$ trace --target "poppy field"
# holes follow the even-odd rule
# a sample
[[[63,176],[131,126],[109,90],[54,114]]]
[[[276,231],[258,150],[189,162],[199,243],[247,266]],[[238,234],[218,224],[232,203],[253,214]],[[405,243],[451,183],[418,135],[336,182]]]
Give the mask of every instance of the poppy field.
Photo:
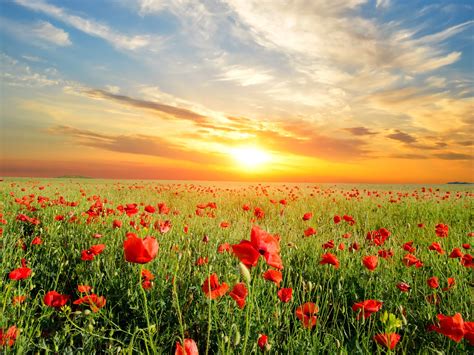
[[[474,189],[467,185],[363,185],[222,183],[163,181],[122,181],[82,179],[8,179],[0,182],[0,261],[2,273],[0,280],[0,353],[46,352],[71,353],[249,354],[253,353],[298,354],[366,354],[381,353],[462,354],[474,351],[473,278],[472,243],[474,232],[472,212]]]

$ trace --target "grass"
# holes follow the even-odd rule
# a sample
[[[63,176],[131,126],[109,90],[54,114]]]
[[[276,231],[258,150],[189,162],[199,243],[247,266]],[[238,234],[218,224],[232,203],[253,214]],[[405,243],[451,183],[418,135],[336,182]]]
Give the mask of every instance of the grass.
[[[467,243],[471,243],[473,200],[473,188],[469,186],[431,186],[432,191],[413,185],[392,185],[240,184],[181,182],[84,180],[80,179],[5,179],[0,186],[0,210],[6,223],[0,241],[0,264],[3,271],[0,281],[0,329],[16,325],[21,331],[14,345],[0,350],[9,353],[39,352],[72,353],[171,353],[183,338],[194,338],[201,353],[260,353],[257,341],[260,334],[267,334],[272,353],[359,354],[386,353],[386,349],[376,344],[372,337],[387,330],[380,317],[386,310],[402,322],[396,331],[402,337],[392,353],[467,353],[473,350],[464,339],[458,343],[436,332],[427,332],[425,327],[435,323],[437,314],[452,315],[460,312],[466,321],[472,321],[472,268],[463,267],[457,259],[447,258],[452,249]],[[239,259],[230,253],[217,253],[217,247],[224,243],[235,244],[250,237],[250,230],[255,223],[271,234],[279,234],[284,269],[282,287],[293,289],[293,299],[283,304],[277,297],[277,286],[260,276],[269,268],[262,259],[252,270],[246,306],[240,310],[228,295],[212,301],[205,296],[200,286],[213,272],[230,287],[243,280],[239,268]],[[140,265],[125,261],[123,248],[126,232],[135,232],[139,237],[154,236],[160,242],[157,258],[142,266],[154,273],[153,287],[145,291],[140,285]],[[75,305],[71,302],[81,297],[76,288],[81,284],[93,286],[93,292],[106,298],[106,306],[92,313],[87,305]],[[317,324],[313,329],[305,328],[295,315],[296,308],[306,302],[315,302],[319,308]],[[383,301],[382,310],[365,319],[357,320],[352,304],[369,299]],[[361,263],[362,256],[376,255],[379,249],[393,249],[393,258],[379,260],[379,266],[372,272],[367,270]],[[46,306],[43,301],[45,293],[52,290],[72,297],[61,310]],[[415,254],[424,264],[422,268],[407,267],[400,261],[408,253],[401,248],[406,241],[414,241]],[[373,246],[365,239],[367,232],[384,227],[393,233],[382,247]],[[111,212],[87,223],[86,212],[98,197]],[[33,273],[28,279],[17,281],[8,279],[9,272],[21,266],[21,258],[26,259]],[[91,261],[81,261],[81,252],[96,244],[106,244],[104,252]],[[168,215],[144,213],[144,206],[162,202],[171,209]],[[335,253],[340,262],[340,268],[318,264],[325,252]],[[131,217],[119,213],[117,206],[137,202],[139,212]],[[214,216],[196,216],[196,205],[215,201],[217,209],[205,209]],[[152,226],[158,220],[172,222],[170,232],[162,234]],[[438,238],[434,228],[439,222],[449,225],[449,237]],[[357,224],[333,223],[333,215],[352,215]],[[439,277],[441,287],[436,291],[428,287],[426,280],[433,276]],[[38,225],[15,220],[19,213],[39,219]],[[446,253],[442,255],[427,249],[432,242],[439,242]],[[402,280],[411,286],[410,292],[403,293],[395,286]],[[266,217],[256,220],[252,211],[256,206],[263,209]],[[140,213],[149,214],[150,227],[140,225]],[[304,238],[303,231],[310,226],[318,230],[316,235]],[[12,305],[12,296],[28,296],[21,305]],[[435,292],[440,296],[440,304],[432,304],[426,299]],[[444,293],[448,276],[456,279],[456,285]],[[334,239],[335,249],[323,251],[322,244]],[[348,246],[357,241],[362,248],[350,253]],[[208,258],[208,264],[195,266],[198,257]],[[123,221],[122,228],[112,228],[113,219]],[[30,245],[35,236],[41,236],[42,245]],[[305,212],[313,212],[312,220],[302,221]],[[222,220],[231,223],[227,229],[219,227]],[[339,243],[345,243],[345,251],[337,250]],[[61,221],[54,220],[57,214],[66,217]],[[244,203],[251,207],[250,211],[242,210]],[[95,233],[103,234],[101,239],[93,239]],[[286,207],[278,203],[282,198],[287,201]],[[39,195],[49,199],[39,203]],[[68,206],[66,202],[77,202],[77,206]],[[349,239],[341,237],[346,233],[352,233]],[[129,225],[134,220],[139,230]],[[76,223],[68,222],[75,215]]]

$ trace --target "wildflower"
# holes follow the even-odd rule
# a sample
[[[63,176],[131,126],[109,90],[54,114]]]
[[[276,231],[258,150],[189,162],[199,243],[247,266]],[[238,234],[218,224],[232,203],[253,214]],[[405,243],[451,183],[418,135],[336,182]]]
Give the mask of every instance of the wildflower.
[[[210,277],[206,279],[202,285],[202,289],[206,296],[211,299],[215,299],[220,297],[226,294],[228,290],[228,285],[225,283],[219,284],[217,274],[213,273]]]
[[[149,262],[155,258],[157,254],[158,250],[158,243],[154,237],[148,236],[143,239],[139,238],[133,233],[128,233],[127,238],[123,244],[125,256],[126,261],[134,263],[144,264]]]
[[[295,313],[297,318],[300,320],[305,328],[312,328],[316,325],[317,319],[316,313],[317,314],[319,310],[316,304],[311,302],[307,302],[297,308]]]

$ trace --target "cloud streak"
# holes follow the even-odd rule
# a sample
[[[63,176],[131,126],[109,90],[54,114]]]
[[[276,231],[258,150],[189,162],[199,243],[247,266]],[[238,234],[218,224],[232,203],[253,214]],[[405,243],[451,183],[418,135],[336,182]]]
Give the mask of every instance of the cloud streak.
[[[93,20],[72,14],[63,8],[53,5],[41,0],[15,0],[16,3],[31,10],[43,13],[74,28],[87,34],[105,40],[117,48],[128,50],[136,50],[148,46],[150,43],[151,39],[149,35],[140,35],[128,36],[117,31],[106,25]]]

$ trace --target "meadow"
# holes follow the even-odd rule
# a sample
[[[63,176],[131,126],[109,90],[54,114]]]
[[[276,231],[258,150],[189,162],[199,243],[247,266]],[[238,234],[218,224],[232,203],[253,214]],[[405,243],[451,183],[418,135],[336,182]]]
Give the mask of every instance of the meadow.
[[[0,182],[0,306],[0,353],[75,353],[245,354],[265,352],[275,354],[379,354],[386,353],[455,354],[472,353],[474,341],[472,250],[474,189],[467,185],[367,185],[222,183],[173,181],[123,181],[80,179],[5,179]]]

